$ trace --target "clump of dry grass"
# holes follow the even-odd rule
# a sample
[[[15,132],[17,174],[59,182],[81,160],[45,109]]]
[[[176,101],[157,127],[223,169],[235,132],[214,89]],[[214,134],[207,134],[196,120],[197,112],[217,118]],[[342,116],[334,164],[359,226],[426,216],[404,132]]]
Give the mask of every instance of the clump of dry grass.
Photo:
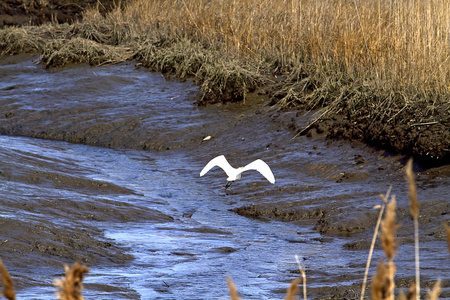
[[[28,27],[16,28],[18,27],[14,27],[7,30],[0,30],[0,56],[8,55],[12,55],[21,53],[36,52],[40,49],[40,45],[39,37],[32,35]]]
[[[14,300],[16,299],[15,292],[13,285],[13,280],[10,275],[3,263],[1,259],[0,260],[0,272],[1,278],[3,285],[3,290],[2,292],[5,298],[9,300]]]
[[[84,277],[85,273],[89,272],[89,269],[85,266],[78,263],[74,263],[72,267],[65,265],[65,276],[61,279],[55,280],[54,284],[61,289],[57,293],[57,299],[66,300],[83,300],[82,292],[83,288],[82,281]]]
[[[98,66],[106,64],[112,64],[122,62],[132,57],[133,55],[132,51],[128,48],[124,47],[115,47],[106,45],[102,45],[96,42],[90,40],[79,38],[73,38],[68,40],[62,39],[58,39],[48,43],[44,47],[41,56],[41,61],[48,67],[59,67],[71,63],[86,63]]]

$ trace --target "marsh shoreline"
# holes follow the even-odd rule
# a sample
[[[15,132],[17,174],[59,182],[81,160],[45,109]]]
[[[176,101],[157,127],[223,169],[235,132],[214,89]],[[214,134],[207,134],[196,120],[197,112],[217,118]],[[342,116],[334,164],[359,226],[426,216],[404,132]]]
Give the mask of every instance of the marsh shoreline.
[[[337,111],[325,114],[330,109],[326,106],[315,108],[316,114],[312,116],[308,125],[299,126],[300,120],[310,109],[309,103],[297,104],[293,107],[285,107],[279,102],[288,97],[288,88],[293,84],[290,75],[272,74],[270,70],[246,78],[243,74],[248,71],[239,69],[223,70],[229,77],[226,82],[211,80],[216,75],[214,67],[223,65],[220,61],[199,71],[195,74],[189,74],[189,70],[177,69],[184,64],[208,64],[204,62],[183,62],[183,58],[172,65],[164,65],[158,61],[166,59],[163,55],[176,56],[180,54],[157,54],[148,52],[160,51],[156,48],[136,50],[118,48],[115,53],[103,58],[89,58],[93,60],[62,53],[62,47],[68,43],[72,45],[67,51],[78,51],[73,47],[85,41],[71,38],[65,42],[48,40],[48,29],[33,28],[28,27],[29,36],[47,36],[19,49],[3,49],[5,56],[25,52],[37,52],[41,55],[39,61],[49,68],[80,62],[95,65],[115,63],[125,60],[136,60],[138,64],[151,70],[161,72],[167,76],[185,80],[192,77],[202,88],[202,93],[199,97],[198,105],[207,105],[211,103],[234,101],[243,101],[251,94],[269,98],[268,105],[280,110],[291,110],[297,113],[286,124],[294,135],[322,135],[326,138],[336,140],[340,139],[362,141],[377,148],[385,150],[393,154],[400,154],[413,157],[425,167],[432,167],[450,164],[450,107],[448,102],[436,103],[431,114],[428,107],[410,106],[397,112],[390,122],[374,113],[375,108],[363,104],[355,111],[350,110],[344,103]],[[47,3],[33,2],[32,6],[27,8],[19,3],[7,1],[0,13],[0,20],[11,20],[0,25],[39,25],[55,19],[60,22],[80,21],[84,9],[94,6],[94,1],[81,1],[77,7],[64,5],[63,1],[51,1]],[[89,34],[83,31],[96,25],[87,24],[69,28],[56,29],[58,34],[65,39],[69,33],[75,37]],[[179,51],[178,47],[186,47],[185,41],[178,46],[178,42],[160,43],[162,51]],[[102,5],[98,10],[104,13],[115,7],[112,1],[102,1]],[[105,51],[94,45],[94,52],[86,55],[93,56],[108,52],[112,45],[105,45]],[[213,54],[211,60],[221,59],[219,54]],[[51,44],[42,50],[38,43]],[[84,43],[80,52],[90,51]],[[101,40],[104,33],[93,34]],[[203,50],[194,47],[191,51]],[[197,55],[210,55],[206,52]],[[232,63],[239,64],[239,59]],[[116,61],[114,55],[120,56]],[[8,43],[2,46],[8,48]],[[212,72],[206,69],[213,68]]]

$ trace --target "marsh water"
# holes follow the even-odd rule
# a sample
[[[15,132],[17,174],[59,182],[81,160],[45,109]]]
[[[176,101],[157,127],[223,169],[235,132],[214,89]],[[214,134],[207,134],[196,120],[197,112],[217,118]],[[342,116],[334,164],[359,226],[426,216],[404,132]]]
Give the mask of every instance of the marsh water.
[[[191,81],[178,82],[137,67],[132,63],[100,67],[77,65],[62,69],[45,70],[31,57],[12,57],[1,61],[0,69],[0,256],[14,279],[18,299],[56,299],[52,281],[64,275],[63,265],[77,261],[91,268],[84,281],[84,296],[89,299],[229,299],[226,276],[232,277],[242,299],[282,299],[291,280],[300,276],[295,254],[306,272],[309,299],[353,299],[359,297],[367,257],[378,213],[373,207],[381,203],[380,196],[392,186],[391,194],[396,194],[400,227],[396,263],[397,286],[407,288],[414,280],[414,258],[413,225],[408,212],[408,197],[403,168],[406,158],[348,141],[327,141],[320,135],[293,137],[290,125],[306,126],[309,116],[280,111],[268,105],[264,95],[250,95],[244,102],[198,107],[194,103],[199,91]],[[446,167],[427,169],[415,164],[420,204],[420,248],[422,293],[438,279],[442,279],[443,291],[441,299],[450,298],[450,260],[442,224],[449,221],[450,169]],[[247,172],[225,192],[226,175],[219,169],[214,169],[200,179],[199,172],[210,159],[223,153],[232,165],[239,166],[260,158],[270,164],[277,181],[272,185],[256,172]],[[377,263],[384,255],[377,242],[368,278],[374,274]]]

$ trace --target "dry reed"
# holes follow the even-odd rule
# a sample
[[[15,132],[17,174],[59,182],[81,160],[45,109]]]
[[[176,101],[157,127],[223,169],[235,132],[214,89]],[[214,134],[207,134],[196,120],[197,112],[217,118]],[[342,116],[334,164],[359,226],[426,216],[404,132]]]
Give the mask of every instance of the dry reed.
[[[303,282],[303,294],[304,300],[308,299],[307,298],[306,278],[306,274],[303,268],[300,263],[299,259],[297,255],[295,255],[295,258],[300,271],[302,276]]]
[[[432,289],[433,290],[428,291],[427,295],[430,300],[437,300],[441,291],[442,290],[440,286],[441,282],[440,280],[437,280]]]
[[[240,300],[240,296],[239,298],[238,293],[235,285],[231,278],[228,275],[227,279],[227,283],[230,293],[230,299],[233,300]]]
[[[300,299],[298,297],[299,287],[298,287],[301,281],[300,277],[292,281],[287,291],[287,293],[285,297],[285,300],[296,300]]]
[[[410,158],[406,165],[406,175],[409,188],[410,208],[410,212],[413,218],[414,226],[415,253],[415,285],[416,289],[415,293],[416,297],[416,300],[419,300],[420,294],[420,272],[419,249],[419,225],[418,221],[419,215],[420,204],[417,199],[417,190],[412,166],[413,160]]]
[[[429,2],[390,1],[386,0],[372,1],[331,1],[319,2],[312,0],[293,1],[287,0],[275,1],[259,1],[255,0],[239,1],[201,0],[150,1],[136,0],[126,7],[123,20],[129,23],[133,21],[141,29],[163,29],[179,36],[187,36],[209,47],[252,57],[260,58],[277,55],[280,70],[286,68],[294,62],[311,63],[326,72],[340,71],[355,77],[363,75],[367,80],[389,83],[389,87],[384,88],[401,87],[418,91],[441,91],[449,92],[448,79],[450,78],[449,59],[450,46],[448,33],[449,27],[450,4],[444,0]]]
[[[13,280],[10,275],[3,263],[1,259],[0,260],[0,272],[3,285],[3,290],[2,292],[5,298],[9,300],[15,300],[16,298],[15,291],[13,285]]]
[[[393,259],[395,258],[397,245],[395,238],[398,227],[396,223],[396,201],[394,196],[392,196],[390,202],[388,203],[384,219],[381,222],[381,241],[384,252],[388,260],[387,262],[381,261],[378,266],[377,272],[372,281],[372,299],[377,300],[394,300],[394,290],[395,286],[394,277],[396,269]]]
[[[378,233],[379,227],[381,223],[381,219],[383,215],[387,201],[389,197],[392,187],[391,185],[385,195],[380,195],[381,199],[382,199],[383,203],[380,207],[379,215],[378,216],[377,221],[372,239],[365,270],[362,287],[361,288],[361,293],[360,300],[364,299],[365,290],[368,274],[370,264],[373,253],[373,251]]]
[[[57,293],[57,299],[66,300],[83,300],[84,298],[82,295],[83,286],[82,281],[84,277],[85,273],[89,272],[89,269],[85,266],[78,263],[74,263],[72,267],[65,265],[65,277],[54,281],[55,286],[59,287],[59,291]]]
[[[396,223],[396,213],[395,211],[396,207],[396,203],[395,196],[391,196],[391,200],[387,206],[385,217],[383,221],[381,221],[381,239],[382,245],[385,255],[389,260],[393,260],[395,257],[395,253],[397,246],[395,239],[396,234],[398,227]]]

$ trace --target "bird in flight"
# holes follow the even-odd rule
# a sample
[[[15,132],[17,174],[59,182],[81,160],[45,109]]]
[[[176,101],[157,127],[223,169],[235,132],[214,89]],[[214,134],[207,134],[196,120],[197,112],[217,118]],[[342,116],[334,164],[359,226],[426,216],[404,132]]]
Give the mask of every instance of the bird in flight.
[[[223,169],[228,176],[227,181],[225,188],[226,189],[231,186],[232,182],[241,179],[241,173],[248,170],[256,170],[262,174],[270,183],[274,184],[275,180],[274,176],[270,168],[263,160],[259,159],[256,160],[243,167],[235,168],[231,166],[223,154],[214,158],[204,167],[200,173],[200,177],[204,176],[208,171],[217,166]]]

